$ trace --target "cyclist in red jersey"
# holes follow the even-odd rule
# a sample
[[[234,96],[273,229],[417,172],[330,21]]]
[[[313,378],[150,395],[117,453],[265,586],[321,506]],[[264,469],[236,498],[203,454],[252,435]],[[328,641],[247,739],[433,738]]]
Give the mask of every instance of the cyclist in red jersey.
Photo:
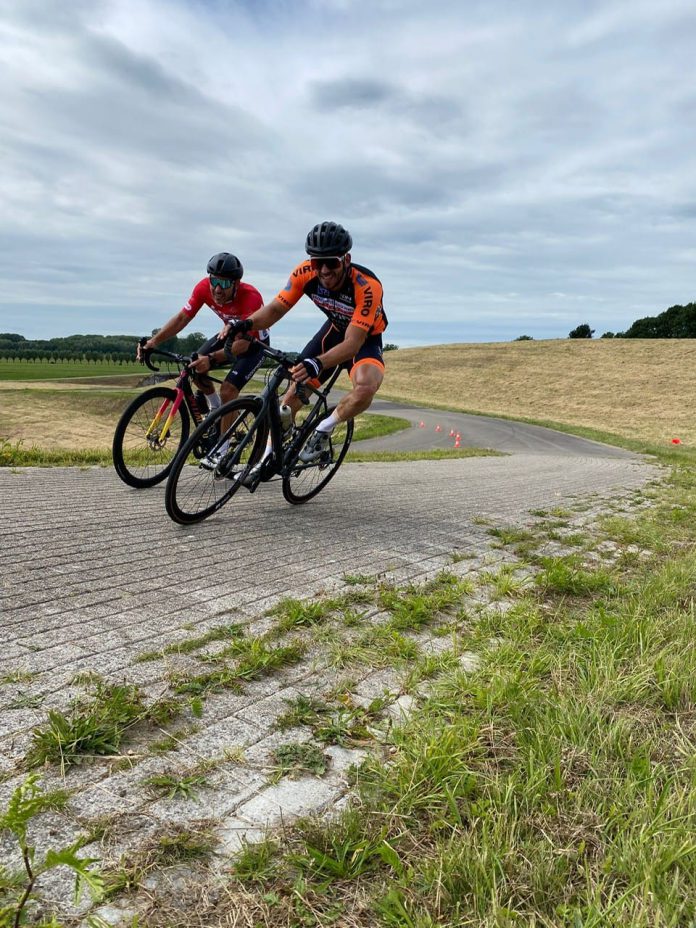
[[[383,287],[372,271],[351,261],[352,237],[340,224],[328,221],[316,225],[307,235],[305,248],[309,257],[293,270],[286,285],[273,300],[246,319],[229,327],[230,333],[269,328],[278,321],[306,294],[327,317],[327,321],[303,349],[300,362],[290,370],[297,384],[307,381],[323,383],[338,364],[348,371],[353,389],[341,399],[333,413],[319,423],[300,457],[307,463],[318,460],[329,446],[329,436],[338,423],[354,417],[369,407],[383,380],[382,334],[388,325],[382,303]],[[295,412],[302,406],[293,384],[283,399]]]
[[[223,341],[228,324],[246,320],[263,305],[263,299],[259,291],[252,285],[242,282],[243,268],[238,258],[230,253],[220,253],[211,258],[207,266],[208,276],[197,283],[186,305],[143,345],[143,350],[152,349],[184,329],[205,304],[225,323],[220,332],[202,344],[198,350],[199,357],[192,366],[196,372],[196,384],[205,395],[211,410],[237,397],[240,391],[263,361],[263,354],[258,346],[250,346],[248,341],[241,339]],[[205,375],[212,367],[230,364],[231,368],[221,386],[220,395],[216,393],[213,381]],[[268,332],[256,330],[254,334],[269,345]],[[139,346],[138,360],[142,353]]]

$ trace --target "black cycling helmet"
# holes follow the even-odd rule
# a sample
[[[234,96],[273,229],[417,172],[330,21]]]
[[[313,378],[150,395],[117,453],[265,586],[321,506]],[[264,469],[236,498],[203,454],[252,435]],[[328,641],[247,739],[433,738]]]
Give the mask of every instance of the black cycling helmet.
[[[207,270],[208,274],[231,280],[240,280],[243,275],[243,268],[239,259],[235,255],[224,252],[215,255],[208,261]]]
[[[343,256],[349,252],[352,246],[352,239],[350,234],[339,224],[329,221],[325,221],[315,226],[307,235],[305,248],[309,256],[317,257]]]

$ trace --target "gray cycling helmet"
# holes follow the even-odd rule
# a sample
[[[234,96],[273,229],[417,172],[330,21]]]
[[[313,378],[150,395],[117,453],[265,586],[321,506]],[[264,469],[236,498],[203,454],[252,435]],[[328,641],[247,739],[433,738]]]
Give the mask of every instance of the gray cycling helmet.
[[[224,252],[214,255],[209,261],[207,267],[207,273],[221,278],[235,280],[240,280],[243,275],[243,267],[239,259],[235,255]]]
[[[315,226],[307,235],[305,248],[308,255],[315,257],[343,256],[349,252],[352,246],[352,237],[345,228],[339,224],[329,221],[325,221]]]

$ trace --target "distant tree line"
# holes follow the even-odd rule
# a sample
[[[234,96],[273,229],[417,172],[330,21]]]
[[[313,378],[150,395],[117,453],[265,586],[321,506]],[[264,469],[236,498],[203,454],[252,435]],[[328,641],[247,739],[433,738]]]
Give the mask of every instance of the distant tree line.
[[[66,337],[43,340],[32,340],[15,333],[0,333],[0,359],[7,360],[62,362],[95,362],[99,361],[120,364],[134,360],[139,336],[114,335],[110,336],[96,335],[73,335]],[[193,332],[185,337],[175,336],[160,346],[166,350],[184,354],[191,354],[205,341],[206,336],[199,332]]]
[[[648,316],[637,320],[624,332],[615,333],[611,331],[605,331],[600,338],[652,338],[667,339],[696,338],[696,303],[691,302],[685,305],[675,305],[656,316]],[[588,339],[593,337],[595,331],[588,323],[582,323],[570,331],[568,337],[572,339]],[[523,335],[516,338],[515,341],[533,340],[531,336]]]
[[[138,336],[112,335],[108,336],[96,335],[73,335],[66,337],[43,340],[31,340],[15,333],[0,333],[0,360],[59,362],[95,362],[99,361],[120,364],[135,360]],[[184,355],[193,354],[207,338],[201,332],[193,332],[185,336],[175,336],[160,344],[161,349]],[[386,343],[383,350],[396,350],[398,346],[391,343]]]

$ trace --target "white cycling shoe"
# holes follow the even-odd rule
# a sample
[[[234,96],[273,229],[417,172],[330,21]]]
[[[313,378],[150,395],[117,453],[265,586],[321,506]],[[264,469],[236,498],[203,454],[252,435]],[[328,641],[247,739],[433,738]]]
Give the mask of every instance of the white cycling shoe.
[[[310,437],[299,455],[299,460],[307,464],[316,462],[326,455],[330,449],[330,433],[322,432],[315,430]]]

